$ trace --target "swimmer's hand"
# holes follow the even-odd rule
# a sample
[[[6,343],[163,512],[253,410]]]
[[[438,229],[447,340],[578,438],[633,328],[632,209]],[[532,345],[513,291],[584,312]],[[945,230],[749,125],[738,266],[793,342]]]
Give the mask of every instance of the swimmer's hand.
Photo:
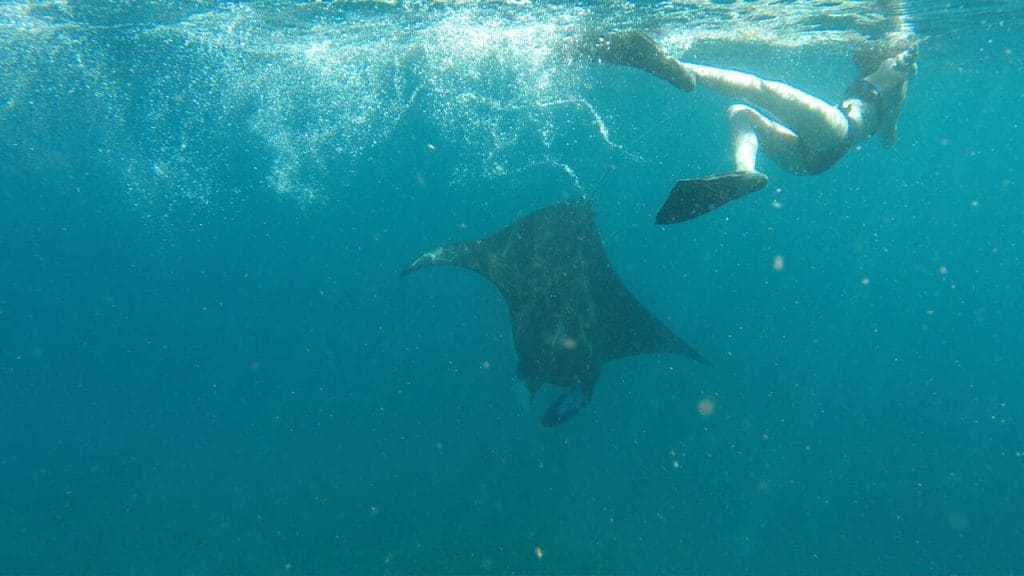
[[[917,47],[911,47],[896,55],[893,59],[894,61],[893,68],[898,72],[904,74],[907,79],[911,79],[917,76],[917,66],[916,62],[918,55]]]

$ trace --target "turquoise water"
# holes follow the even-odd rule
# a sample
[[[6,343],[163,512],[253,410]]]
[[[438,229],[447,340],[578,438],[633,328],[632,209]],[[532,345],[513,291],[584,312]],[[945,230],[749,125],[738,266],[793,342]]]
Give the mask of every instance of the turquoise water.
[[[686,95],[635,70],[578,62],[564,51],[566,37],[588,29],[644,29],[683,59],[747,70],[792,82],[834,102],[852,77],[851,55],[899,15],[870,13],[869,2],[638,4],[89,2],[0,2],[0,574],[146,574],[337,573],[1007,574],[1024,572],[1020,487],[1024,481],[1024,335],[1024,197],[1021,193],[1024,15],[1016,2],[909,3],[904,16],[925,42],[893,151],[868,141],[823,176],[794,177],[762,159],[770,188],[690,223],[660,228],[652,220],[673,181],[728,169],[727,99],[704,90]],[[491,284],[462,270],[437,270],[399,279],[401,268],[429,247],[488,234],[531,211],[582,194],[592,199],[608,255],[625,283],[647,307],[715,364],[710,368],[669,356],[634,357],[607,365],[588,409],[565,427],[542,429],[519,381],[506,309]]]

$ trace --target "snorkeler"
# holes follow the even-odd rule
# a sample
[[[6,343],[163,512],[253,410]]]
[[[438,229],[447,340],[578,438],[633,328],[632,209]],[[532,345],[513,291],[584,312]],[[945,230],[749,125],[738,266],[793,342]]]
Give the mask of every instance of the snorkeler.
[[[683,62],[671,57],[647,35],[638,31],[604,35],[585,42],[584,51],[599,61],[640,68],[688,92],[701,85],[725,95],[746,101],[765,112],[744,104],[735,104],[727,110],[736,170],[696,179],[679,180],[656,216],[656,224],[671,224],[691,219],[767,186],[768,178],[754,168],[759,148],[785,170],[795,174],[818,174],[830,168],[857,143],[877,134],[885,148],[895,144],[897,120],[905,99],[908,81],[916,75],[916,49],[910,41],[890,46],[887,55],[877,51],[861,53],[856,60],[860,72],[857,79],[847,90],[846,98],[835,106],[784,83],[762,79],[752,74]]]

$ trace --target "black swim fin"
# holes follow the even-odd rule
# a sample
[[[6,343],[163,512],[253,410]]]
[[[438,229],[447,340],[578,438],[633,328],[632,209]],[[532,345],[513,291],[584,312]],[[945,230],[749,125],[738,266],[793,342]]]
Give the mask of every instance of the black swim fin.
[[[670,56],[649,36],[637,31],[627,31],[625,32],[614,32],[584,39],[581,52],[587,53],[596,60],[609,63],[636,67],[668,82],[687,93],[695,89],[696,83],[695,75]]]
[[[713,210],[731,201],[763,188],[767,185],[768,179],[765,175],[755,171],[741,171],[718,174],[698,179],[680,180],[676,183],[667,199],[657,214],[655,222],[659,224],[671,224],[689,220]]]

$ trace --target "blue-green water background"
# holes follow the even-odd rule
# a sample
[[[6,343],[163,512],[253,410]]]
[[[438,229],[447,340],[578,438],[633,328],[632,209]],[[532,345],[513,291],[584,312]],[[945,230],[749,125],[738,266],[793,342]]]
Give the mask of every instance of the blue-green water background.
[[[894,151],[870,142],[819,177],[792,177],[763,160],[772,188],[693,222],[662,229],[650,222],[673,181],[729,168],[724,98],[702,90],[686,95],[635,70],[575,62],[557,52],[561,39],[583,26],[646,28],[683,58],[781,77],[834,101],[853,73],[849,51],[814,22],[786,27],[788,39],[699,32],[702,14],[625,4],[537,6],[400,4],[3,2],[0,10],[0,573],[498,573],[1007,574],[1024,570],[1024,404],[1023,357],[1024,200],[1021,193],[1022,18],[1015,3],[920,3],[909,6],[925,43]],[[413,257],[440,243],[487,234],[532,210],[585,193],[592,199],[609,256],[625,283],[652,311],[715,363],[711,369],[672,357],[636,357],[607,365],[590,408],[564,428],[543,429],[517,380],[507,312],[492,285],[461,270],[435,270],[400,279],[396,273]]]

